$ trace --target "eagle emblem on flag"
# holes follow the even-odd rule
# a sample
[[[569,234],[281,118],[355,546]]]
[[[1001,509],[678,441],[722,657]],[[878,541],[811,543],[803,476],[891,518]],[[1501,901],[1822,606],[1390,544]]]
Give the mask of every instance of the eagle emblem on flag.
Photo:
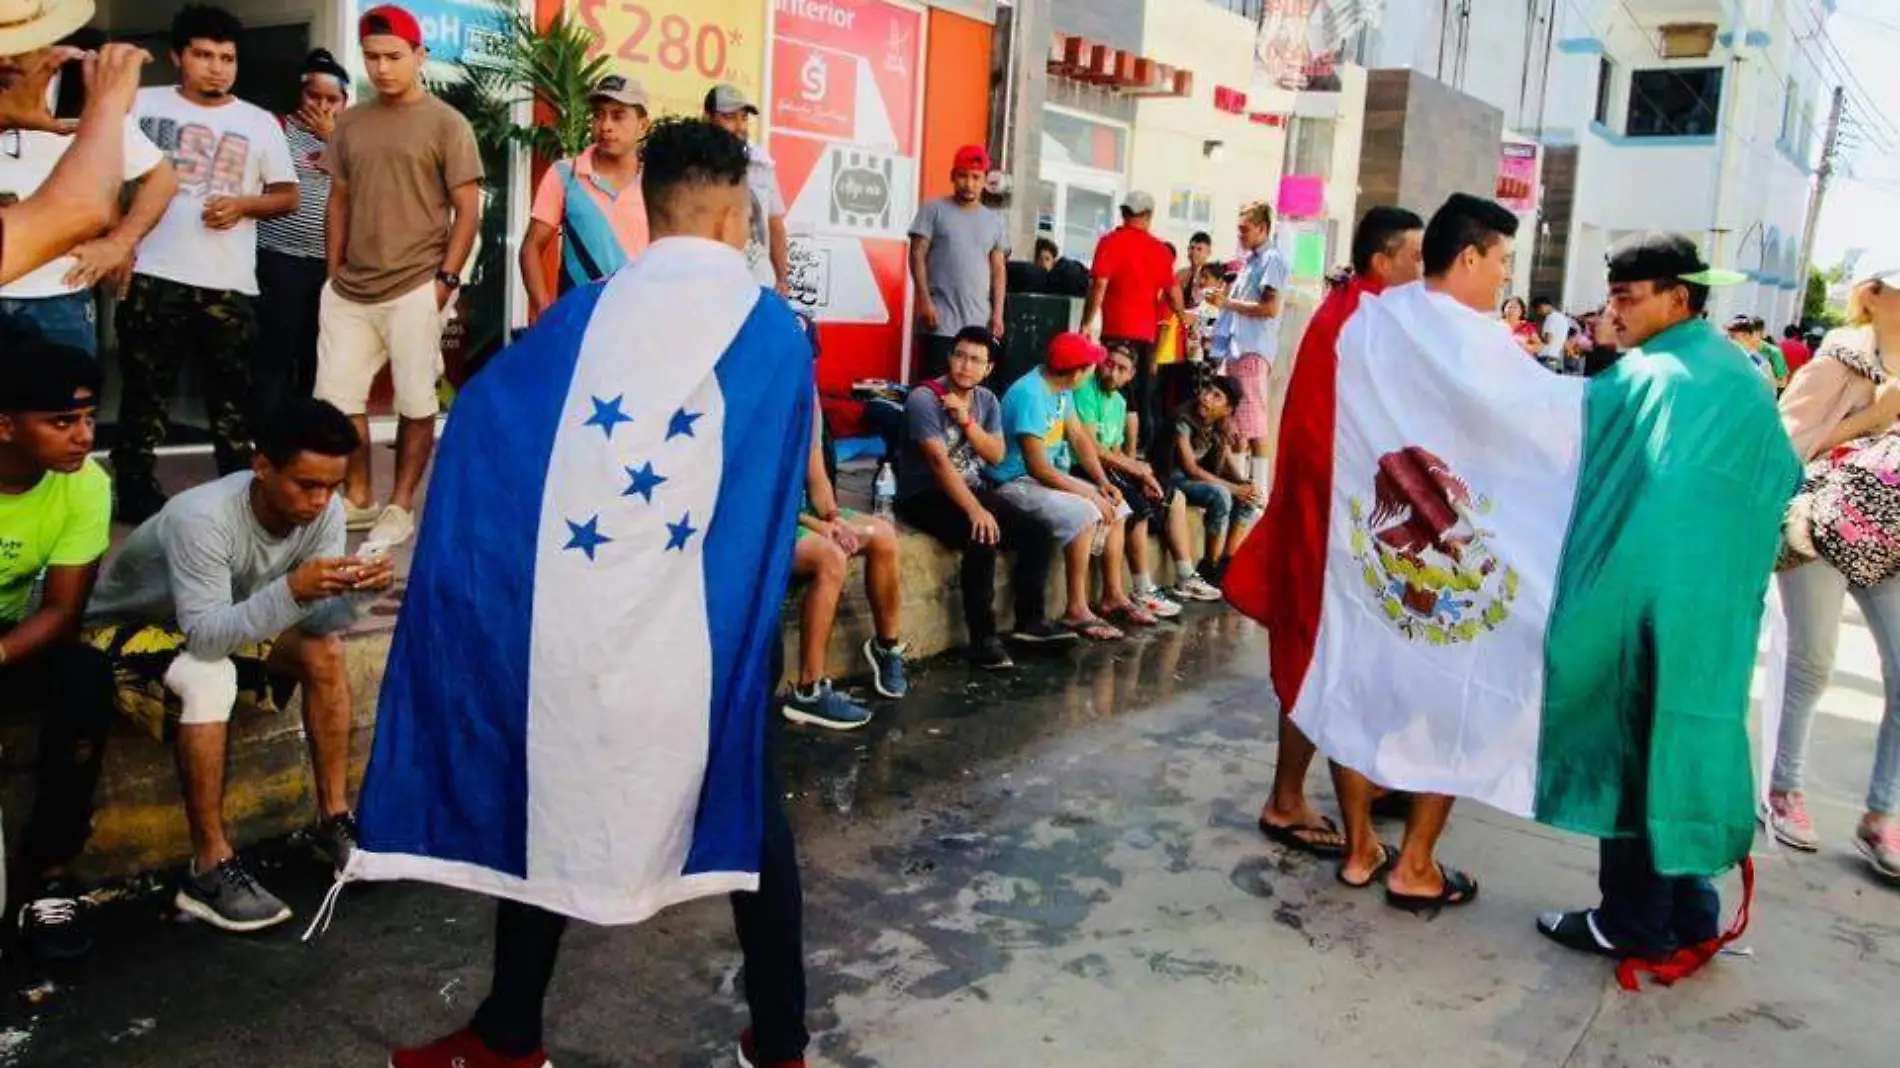
[[[1494,555],[1481,520],[1494,509],[1490,497],[1477,494],[1444,460],[1420,446],[1409,446],[1381,455],[1373,475],[1371,508],[1359,494],[1348,497],[1349,548],[1361,567],[1361,576],[1385,617],[1408,639],[1440,645],[1471,641],[1507,620],[1520,583],[1517,572]]]

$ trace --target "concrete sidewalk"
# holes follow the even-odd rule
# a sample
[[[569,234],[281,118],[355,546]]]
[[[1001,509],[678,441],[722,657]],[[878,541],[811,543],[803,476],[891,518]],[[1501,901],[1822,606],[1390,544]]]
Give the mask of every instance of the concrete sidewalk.
[[[1857,622],[1843,638],[1842,674],[1817,728],[1815,800],[1828,847],[1810,858],[1764,848],[1750,956],[1732,956],[1677,989],[1620,993],[1605,962],[1555,948],[1531,928],[1537,911],[1594,902],[1594,844],[1466,804],[1455,815],[1442,855],[1481,878],[1481,901],[1427,921],[1335,885],[1330,867],[1265,844],[1252,826],[1274,756],[1261,634],[1226,611],[1199,609],[1175,630],[1129,645],[1072,650],[1001,681],[943,660],[919,665],[915,696],[859,736],[793,732],[785,755],[806,876],[814,1064],[854,1068],[1344,1065],[1890,1065],[1896,1032],[1881,1008],[1900,995],[1900,892],[1873,880],[1848,845],[1870,759],[1878,665]],[[165,921],[155,900],[109,909],[98,952],[31,1005],[16,1001],[0,1065],[332,1068],[381,1065],[387,1048],[460,1026],[486,990],[490,904],[427,886],[352,887],[328,936],[306,947],[289,928],[244,940]],[[645,1065],[727,1066],[744,1015],[726,904],[705,900],[629,930],[575,929],[554,987],[548,1023],[552,1057],[563,1068]],[[291,848],[265,876],[307,918],[325,887],[322,870]],[[42,978],[6,965],[16,987]]]

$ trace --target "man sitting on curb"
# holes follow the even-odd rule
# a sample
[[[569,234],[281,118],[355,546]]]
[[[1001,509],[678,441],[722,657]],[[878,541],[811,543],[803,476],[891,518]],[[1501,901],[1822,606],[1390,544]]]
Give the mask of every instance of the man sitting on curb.
[[[1214,376],[1202,385],[1197,397],[1178,409],[1171,438],[1159,451],[1158,461],[1167,475],[1167,484],[1180,492],[1190,506],[1202,508],[1206,552],[1199,566],[1199,575],[1208,582],[1218,584],[1241,541],[1261,513],[1265,498],[1258,486],[1251,481],[1230,448],[1230,416],[1242,393],[1237,382],[1226,376]]]
[[[229,720],[240,695],[265,708],[276,707],[289,693],[272,680],[286,678],[303,686],[303,718],[315,770],[319,845],[340,871],[356,839],[346,789],[353,707],[340,632],[352,622],[359,594],[372,600],[391,584],[394,563],[387,557],[346,558],[344,501],[337,495],[359,438],[347,415],[325,402],[304,398],[287,403],[260,425],[253,468],[182,493],[136,530],[105,573],[88,614],[87,642],[112,657],[122,710],[159,739],[174,741],[194,856],[174,902],[179,911],[229,931],[255,931],[290,919],[291,909],[260,885],[226,838],[223,808]]]
[[[1119,559],[1123,551],[1121,496],[1106,476],[1092,439],[1074,410],[1071,393],[1106,355],[1101,346],[1080,333],[1066,332],[1051,338],[1042,368],[1024,376],[1008,389],[1002,405],[1002,425],[1007,438],[1003,461],[987,466],[985,473],[999,497],[1037,518],[1064,547],[1068,603],[1062,623],[1084,638],[1096,641],[1119,641],[1125,634],[1099,617],[1090,606],[1089,557],[1099,549]],[[1137,625],[1152,626],[1156,619],[1129,599],[1116,570],[1106,566],[1103,609]],[[1077,465],[1091,482],[1068,474]],[[1099,527],[1108,525],[1100,547],[1095,544]]]
[[[872,712],[835,689],[823,671],[838,606],[843,596],[850,559],[861,554],[866,557],[865,582],[875,633],[861,649],[872,671],[875,691],[887,699],[901,699],[909,692],[904,646],[898,637],[901,608],[900,566],[897,533],[890,523],[840,507],[825,468],[821,434],[822,413],[816,409],[808,464],[805,509],[800,516],[793,561],[793,577],[808,580],[801,607],[799,662],[794,686],[783,700],[782,713],[788,721],[841,730],[860,728],[870,721]]]
[[[1011,586],[1016,614],[1012,640],[1031,643],[1075,638],[1074,632],[1051,625],[1046,618],[1046,584],[1054,547],[1048,529],[1031,514],[1001,498],[981,481],[982,464],[1002,461],[1007,451],[998,398],[981,384],[993,367],[997,343],[984,326],[965,326],[955,337],[945,376],[925,382],[911,392],[905,404],[907,432],[902,438],[896,511],[905,522],[961,553],[961,595],[972,663],[989,670],[1009,670],[1015,664],[998,636],[994,603],[997,553],[1007,550],[1015,552]]]
[[[36,337],[7,339],[0,361],[0,708],[36,716],[39,722],[34,803],[17,859],[10,869],[8,901],[25,901],[18,920],[23,940],[36,957],[63,960],[81,955],[91,946],[82,905],[60,889],[65,866],[81,852],[91,830],[92,802],[101,767],[113,696],[111,668],[104,656],[77,640],[84,606],[108,545],[112,502],[109,476],[89,458],[102,386],[101,366],[83,350]],[[40,586],[40,604],[31,607],[36,583]]]
[[[1136,376],[1136,353],[1129,347],[1115,341],[1108,345],[1106,360],[1073,394],[1078,415],[1093,437],[1105,471],[1130,508],[1127,535],[1128,556],[1134,570],[1134,601],[1159,618],[1172,618],[1182,611],[1178,600],[1219,601],[1222,594],[1196,575],[1191,554],[1185,499],[1176,491],[1159,483],[1150,465],[1137,459],[1133,452],[1143,433],[1138,418],[1131,414],[1122,391]],[[1153,580],[1152,548],[1147,535],[1151,522],[1161,526],[1176,567],[1177,584],[1171,597],[1162,593]]]

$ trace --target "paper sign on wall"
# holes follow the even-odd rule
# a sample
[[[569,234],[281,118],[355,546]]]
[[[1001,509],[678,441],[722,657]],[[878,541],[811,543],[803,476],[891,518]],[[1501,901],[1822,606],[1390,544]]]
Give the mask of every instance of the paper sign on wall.
[[[657,114],[700,114],[706,93],[715,83],[731,83],[756,101],[763,86],[766,0],[567,0],[567,11],[593,34],[597,43],[591,55],[607,55],[612,71],[637,79],[648,92]]]

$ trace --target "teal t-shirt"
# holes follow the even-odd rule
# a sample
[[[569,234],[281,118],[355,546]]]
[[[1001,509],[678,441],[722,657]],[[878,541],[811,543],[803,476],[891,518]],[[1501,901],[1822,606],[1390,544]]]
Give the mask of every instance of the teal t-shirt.
[[[1074,403],[1078,417],[1094,436],[1099,446],[1105,450],[1114,451],[1120,450],[1126,439],[1127,401],[1120,391],[1108,391],[1103,389],[1096,375],[1090,375],[1074,392]]]
[[[1050,463],[1057,471],[1067,471],[1070,466],[1070,452],[1066,439],[1065,425],[1071,403],[1068,391],[1058,392],[1050,387],[1044,375],[1038,371],[1026,374],[1009,388],[1002,403],[1002,423],[1006,441],[1006,453],[1002,463],[986,467],[986,475],[995,483],[1006,483],[1026,476],[1028,472],[1020,440],[1025,435],[1040,437]]]

